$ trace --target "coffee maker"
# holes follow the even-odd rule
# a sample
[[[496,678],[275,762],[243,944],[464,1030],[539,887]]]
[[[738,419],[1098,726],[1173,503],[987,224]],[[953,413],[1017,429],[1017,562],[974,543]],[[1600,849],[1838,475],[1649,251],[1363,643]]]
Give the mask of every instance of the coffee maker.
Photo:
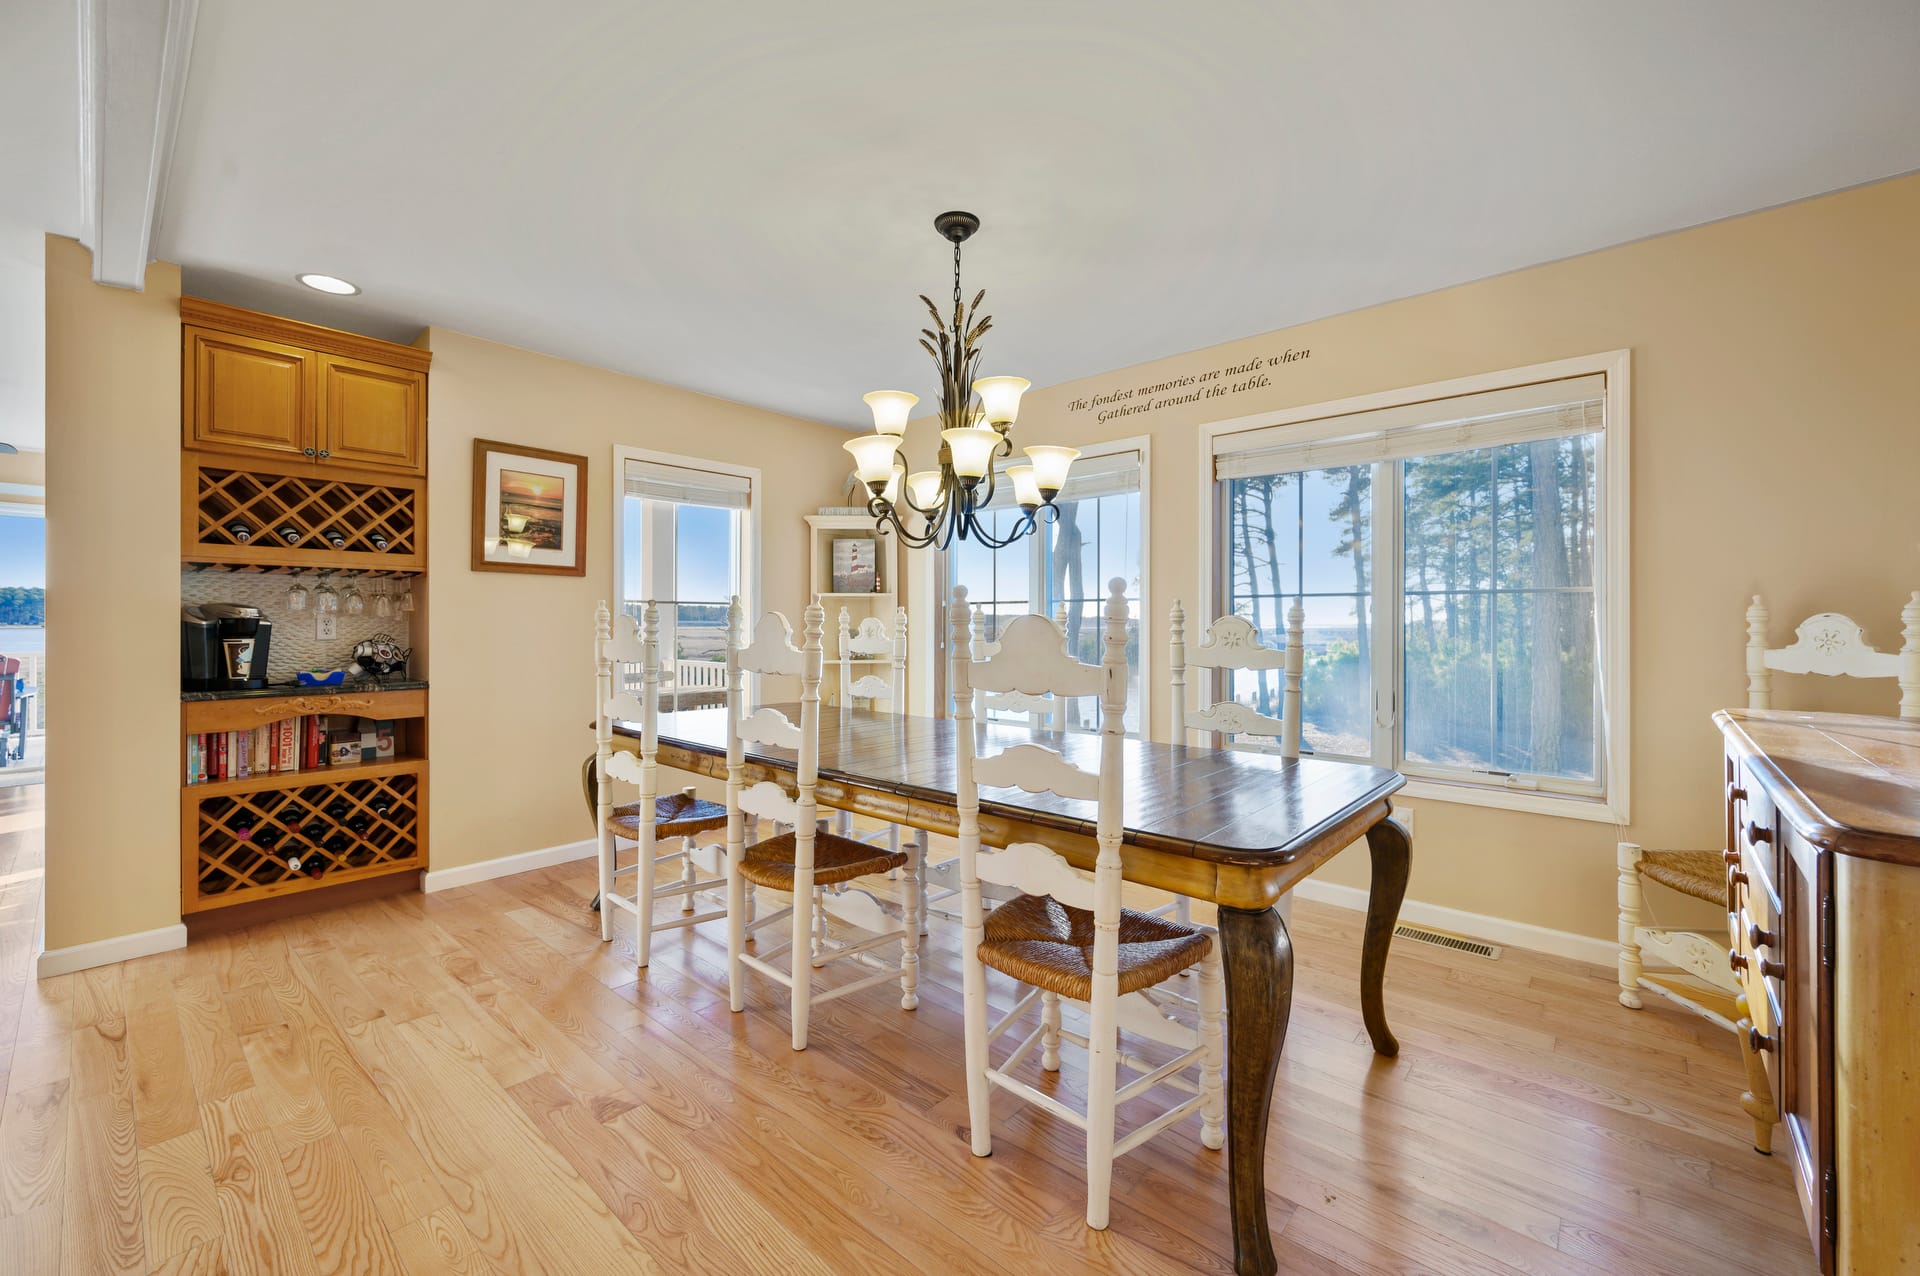
[[[182,687],[189,691],[212,691],[265,688],[272,626],[256,607],[216,602],[182,606]]]

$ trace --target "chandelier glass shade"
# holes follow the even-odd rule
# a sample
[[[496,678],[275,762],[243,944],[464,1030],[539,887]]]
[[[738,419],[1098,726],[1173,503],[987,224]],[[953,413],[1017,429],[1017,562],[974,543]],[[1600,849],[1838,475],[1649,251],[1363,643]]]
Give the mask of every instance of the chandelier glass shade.
[[[1013,456],[1012,433],[1028,380],[1012,376],[979,377],[980,340],[992,327],[992,318],[981,312],[984,288],[965,304],[960,284],[961,244],[979,228],[978,217],[957,210],[935,218],[935,229],[954,246],[954,283],[951,315],[922,294],[934,326],[922,329],[920,343],[940,369],[940,444],[937,470],[909,471],[901,443],[917,397],[904,391],[880,390],[863,396],[873,414],[874,432],[842,444],[853,457],[856,477],[868,490],[868,510],[881,534],[896,534],[911,547],[947,547],[952,541],[972,539],[991,548],[1002,548],[1034,530],[1041,518],[1056,519],[1055,502],[1078,450],[1054,445],[1023,448],[1029,462],[996,473],[995,461]],[[1003,480],[1012,484],[1014,503],[1022,515],[997,539],[982,520]]]

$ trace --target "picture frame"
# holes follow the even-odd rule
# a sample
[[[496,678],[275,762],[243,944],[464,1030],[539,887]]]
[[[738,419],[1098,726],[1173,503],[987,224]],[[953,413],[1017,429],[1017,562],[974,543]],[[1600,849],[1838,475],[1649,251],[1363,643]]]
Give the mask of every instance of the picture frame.
[[[589,462],[586,456],[476,438],[473,447],[473,484],[471,570],[574,576],[585,576]]]
[[[831,541],[831,573],[832,592],[837,594],[874,593],[879,589],[877,539],[870,534],[836,536]]]

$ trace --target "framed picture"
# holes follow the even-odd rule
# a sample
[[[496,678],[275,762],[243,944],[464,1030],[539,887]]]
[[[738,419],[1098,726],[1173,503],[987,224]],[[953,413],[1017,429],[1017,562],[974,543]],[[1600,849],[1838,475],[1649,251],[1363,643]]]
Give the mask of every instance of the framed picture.
[[[473,459],[473,520],[471,566],[473,570],[581,576],[585,575],[588,457],[492,441],[475,440]]]
[[[843,536],[832,539],[832,593],[873,593],[878,588],[877,573],[877,544],[873,536]]]

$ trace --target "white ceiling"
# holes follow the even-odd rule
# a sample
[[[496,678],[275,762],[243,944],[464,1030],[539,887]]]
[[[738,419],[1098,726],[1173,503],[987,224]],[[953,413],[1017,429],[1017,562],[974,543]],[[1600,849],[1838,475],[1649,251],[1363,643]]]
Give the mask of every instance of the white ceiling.
[[[967,290],[989,289],[988,369],[1053,383],[1920,168],[1920,5],[1911,0],[1689,0],[1463,0],[1437,5],[1355,0],[920,4],[743,0],[720,6],[604,0],[200,1],[183,111],[153,251],[186,267],[190,291],[399,337],[432,323],[807,417],[859,425],[862,391],[887,385],[932,395],[914,293],[947,294],[951,259],[930,218],[947,207],[971,208],[985,225],[967,251]],[[0,214],[34,212],[54,230],[72,221],[55,179],[38,202],[0,194]],[[288,282],[311,269],[359,282],[365,296],[332,302]],[[29,147],[20,172],[59,167]]]

